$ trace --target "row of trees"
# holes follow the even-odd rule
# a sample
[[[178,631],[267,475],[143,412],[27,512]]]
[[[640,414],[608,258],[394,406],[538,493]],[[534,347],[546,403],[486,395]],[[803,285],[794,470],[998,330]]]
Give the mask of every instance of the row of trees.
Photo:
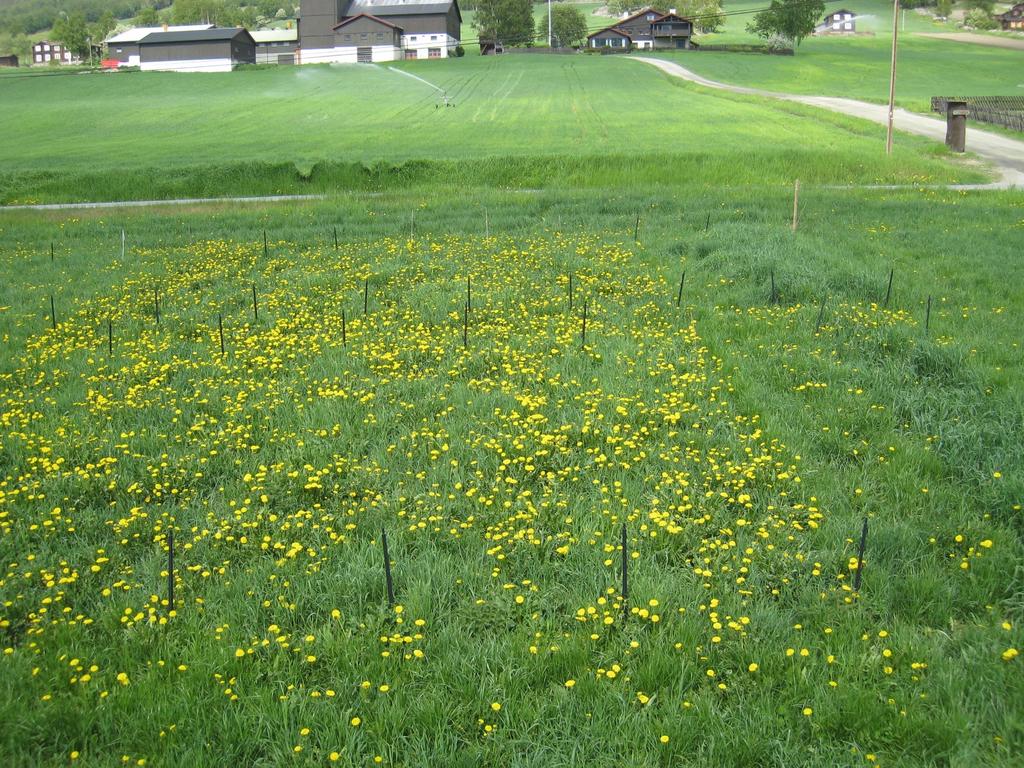
[[[106,13],[118,19],[133,17],[148,7],[157,9],[169,6],[173,0],[15,0],[9,4],[0,8],[0,32],[12,36],[31,34],[53,27],[59,18],[81,15],[88,24],[97,23]]]

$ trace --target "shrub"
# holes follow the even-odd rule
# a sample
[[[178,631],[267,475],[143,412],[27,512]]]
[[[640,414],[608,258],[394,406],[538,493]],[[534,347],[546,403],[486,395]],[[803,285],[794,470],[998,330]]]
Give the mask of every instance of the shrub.
[[[970,11],[965,15],[964,22],[965,27],[981,30],[989,30],[994,29],[998,26],[996,21],[985,11],[979,8]]]

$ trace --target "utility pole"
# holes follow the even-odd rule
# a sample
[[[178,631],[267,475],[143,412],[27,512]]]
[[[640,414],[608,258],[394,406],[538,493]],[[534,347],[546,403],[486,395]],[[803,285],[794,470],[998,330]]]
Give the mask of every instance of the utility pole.
[[[897,51],[898,18],[899,10],[899,0],[893,0],[893,26],[891,60],[890,85],[889,92],[886,149],[886,155],[892,155],[893,139],[894,103],[896,73]]]
[[[552,11],[551,0],[548,0],[548,45],[550,49],[552,46]]]

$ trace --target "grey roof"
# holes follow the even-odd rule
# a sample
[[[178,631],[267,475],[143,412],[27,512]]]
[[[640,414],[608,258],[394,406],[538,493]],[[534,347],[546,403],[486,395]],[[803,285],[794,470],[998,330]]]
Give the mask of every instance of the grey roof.
[[[169,32],[158,32],[149,34],[140,40],[139,44],[194,42],[225,41],[231,40],[242,34],[252,40],[251,36],[244,28],[235,27],[233,28],[215,28],[200,30]]]
[[[343,16],[347,17],[365,14],[381,17],[400,15],[407,16],[411,15],[446,14],[453,4],[458,8],[456,0],[351,0]],[[458,16],[461,20],[461,11]]]
[[[189,25],[171,26],[166,28],[162,26],[146,27],[139,27],[128,29],[107,39],[107,44],[128,43],[136,43],[148,35],[154,33],[169,31],[175,32],[190,31],[213,28],[216,25],[210,24],[201,24],[197,25]]]

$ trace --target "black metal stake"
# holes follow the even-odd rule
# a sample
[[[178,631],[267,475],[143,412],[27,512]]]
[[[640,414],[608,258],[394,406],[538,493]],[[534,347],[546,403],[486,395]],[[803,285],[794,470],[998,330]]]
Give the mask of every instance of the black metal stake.
[[[343,347],[347,347],[346,319],[345,309],[342,309],[342,335]]]
[[[467,274],[467,298],[466,302],[468,311],[472,311],[472,304],[471,281],[471,277]]]
[[[894,269],[891,269],[889,274],[888,283],[883,306],[887,308],[889,305],[890,300],[894,274]]]
[[[821,303],[819,311],[816,322],[815,330],[815,334],[819,334],[824,317],[826,300],[823,296]]]
[[[168,531],[168,577],[168,614],[174,611],[174,538],[173,529]]]
[[[929,330],[930,322],[930,315],[932,303],[932,298],[929,294],[927,301],[926,316],[925,330]]]
[[[861,578],[863,566],[863,558],[865,550],[868,533],[868,520],[866,516],[863,521],[862,531],[858,554],[856,573],[854,579],[854,591],[859,591],[861,583]]]
[[[51,262],[53,262],[55,257],[54,256],[54,245],[52,241],[50,244],[50,250]]]
[[[263,231],[263,235],[264,253],[265,259],[268,258],[269,253],[268,242],[267,234],[265,228]]]
[[[55,309],[55,304],[53,295],[51,293],[50,297],[51,315],[52,329],[56,330],[57,326],[56,322]]]
[[[637,242],[638,240],[638,236],[640,220],[641,217],[639,211],[636,216],[635,226],[634,233],[634,241]]]
[[[224,338],[223,321],[222,316],[220,313],[218,316],[218,327],[219,333],[220,349],[222,356],[225,354],[225,345]]]
[[[364,315],[366,315],[368,311],[368,277],[364,279]]]
[[[585,298],[583,307],[582,320],[581,343],[581,347],[585,348],[586,344],[586,331],[588,311],[588,300]]]
[[[624,621],[628,616],[628,599],[629,595],[628,578],[628,557],[627,534],[626,524],[624,522],[621,527],[622,568],[622,585],[623,617]]]
[[[389,552],[388,541],[386,532],[382,527],[382,540],[385,574],[387,594],[389,607],[393,608],[395,603],[394,596],[391,563]]]
[[[681,305],[681,301],[683,293],[686,272],[684,270],[681,276],[677,298],[676,306],[678,307]]]
[[[704,232],[707,233],[709,229],[711,214],[712,213],[708,212],[705,225]]]
[[[155,317],[156,323],[159,324],[160,322],[160,310],[159,289],[154,287],[154,295]]]
[[[257,295],[255,283],[253,283],[252,288],[253,309],[254,315],[254,321],[258,323],[258,308]]]
[[[465,349],[468,345],[468,326],[469,306],[468,301],[464,307],[463,343]]]
[[[335,225],[333,229],[334,243],[334,250],[338,250],[338,239],[337,228]]]

